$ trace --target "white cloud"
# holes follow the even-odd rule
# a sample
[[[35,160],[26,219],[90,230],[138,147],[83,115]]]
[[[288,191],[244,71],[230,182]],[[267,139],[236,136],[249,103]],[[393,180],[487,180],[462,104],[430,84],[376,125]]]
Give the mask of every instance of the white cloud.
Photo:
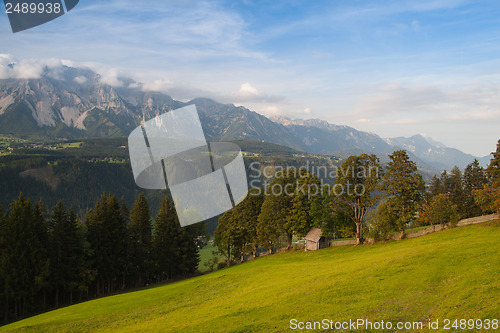
[[[254,107],[255,111],[268,117],[279,116],[285,116],[294,119],[303,117],[310,118],[312,112],[312,108],[306,108],[302,109],[295,105],[291,105],[290,103],[281,103],[283,104],[265,105],[258,105]]]
[[[455,87],[441,88],[429,85],[407,86],[395,83],[385,85],[369,94],[359,98],[354,108],[354,111],[365,118],[376,118],[408,114],[412,114],[412,118],[418,114],[430,118],[438,114],[445,115],[449,113],[453,113],[455,118],[462,113],[474,115],[477,119],[478,115],[488,111],[500,109],[500,84],[494,84],[478,83]]]
[[[243,83],[240,87],[239,93],[242,95],[259,96],[260,96],[263,94],[259,91],[249,83]]]
[[[79,76],[77,77],[76,78],[75,76],[74,81],[80,84],[84,84],[87,80],[87,78],[83,76]]]
[[[59,72],[58,70],[62,65],[61,61],[57,59],[41,59],[43,60],[26,59],[18,60],[12,56],[7,54],[0,54],[0,79],[6,79],[10,78],[21,79],[32,79],[39,78],[44,72],[50,76],[57,78],[59,77]]]
[[[235,101],[239,104],[244,103],[276,103],[284,100],[284,97],[279,95],[271,95],[263,92],[258,89],[248,82],[247,82],[240,85],[238,92],[234,93],[230,96],[223,99]]]
[[[170,80],[166,79],[160,79],[149,82],[143,83],[142,86],[142,90],[147,91],[151,91],[166,92],[171,88],[173,87],[173,83]]]
[[[125,76],[121,71],[115,68],[105,65],[101,63],[93,62],[80,62],[68,60],[60,60],[60,63],[65,66],[79,68],[87,68],[91,70],[100,76],[100,81],[101,83],[110,85],[114,87],[120,87],[124,85],[123,81],[120,80],[120,77]]]
[[[130,83],[128,86],[128,88],[135,89],[140,89],[142,88],[142,84],[137,82],[132,82],[134,83]]]

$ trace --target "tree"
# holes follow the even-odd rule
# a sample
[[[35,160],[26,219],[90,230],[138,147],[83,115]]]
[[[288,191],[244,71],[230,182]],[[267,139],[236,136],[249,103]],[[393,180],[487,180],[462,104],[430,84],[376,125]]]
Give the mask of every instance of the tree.
[[[8,273],[6,263],[8,255],[6,247],[7,241],[7,228],[3,211],[3,208],[0,204],[0,301],[0,316],[3,316],[3,322],[7,324],[8,318],[9,302],[8,295],[8,291],[6,288],[6,281]]]
[[[349,215],[342,209],[338,202],[338,198],[332,195],[327,195],[331,190],[330,185],[324,185],[322,193],[318,200],[314,200],[311,204],[311,214],[313,217],[313,226],[322,230],[322,236],[334,239],[334,238],[351,237],[355,235],[355,227]]]
[[[214,242],[219,249],[220,253],[226,255],[228,265],[230,265],[232,254],[239,256],[241,262],[243,262],[246,253],[251,251],[255,259],[258,243],[257,220],[260,214],[262,205],[264,200],[264,193],[262,188],[253,188],[249,190],[247,197],[232,210],[226,212],[219,220],[218,225],[214,234]]]
[[[226,211],[219,219],[217,227],[214,234],[214,244],[218,249],[220,253],[226,256],[227,264],[228,268],[231,264],[232,260],[232,254],[236,251],[234,250],[233,233],[234,225],[235,225],[233,217],[233,210]]]
[[[314,225],[320,226],[327,219],[328,201],[323,200],[323,192],[321,184],[316,175],[310,173],[304,169],[299,169],[299,177],[296,190],[292,196],[292,204],[290,214],[287,219],[288,223],[288,229],[292,231],[293,234],[303,237],[307,234]]]
[[[175,243],[176,241],[176,235],[178,235],[180,227],[178,227],[173,216],[175,213],[173,210],[173,204],[170,203],[168,197],[164,196],[161,202],[159,211],[155,219],[153,241],[154,256],[157,267],[157,276],[160,282],[161,281],[172,278],[176,273],[175,271],[176,257],[180,256]]]
[[[430,203],[423,206],[423,213],[421,214],[422,224],[427,225],[433,225],[440,224],[444,227],[447,223],[451,226],[455,226],[459,219],[457,205],[453,204],[450,198],[447,194],[440,194],[431,198]]]
[[[338,194],[340,207],[349,215],[356,226],[356,234],[357,244],[363,243],[362,226],[369,209],[378,201],[379,195],[376,193],[382,173],[378,158],[374,155],[362,154],[358,156],[350,156],[340,167],[337,172],[336,184],[335,191],[339,185],[342,190]]]
[[[405,150],[395,151],[389,156],[391,160],[388,164],[386,173],[383,176],[381,189],[388,195],[388,204],[384,206],[389,210],[393,212],[396,218],[395,222],[396,228],[401,234],[400,238],[402,239],[406,228],[409,223],[415,219],[418,209],[418,205],[423,196],[425,188],[425,183],[422,177],[417,171],[417,167],[415,163],[409,159],[408,155]]]
[[[453,203],[457,205],[459,214],[462,218],[466,216],[468,212],[464,211],[466,198],[465,197],[462,172],[458,166],[455,166],[451,171],[448,177],[448,191],[450,198]]]
[[[199,257],[198,248],[195,239],[197,235],[198,227],[194,225],[182,228],[179,222],[174,206],[170,201],[168,197],[164,196],[162,200],[159,211],[155,219],[155,230],[153,236],[153,249],[157,267],[156,266],[157,277],[160,281],[174,277],[178,275],[192,273],[196,270],[199,262]]]
[[[0,270],[3,274],[2,278],[5,303],[4,308],[6,320],[11,314],[15,317],[24,315],[33,311],[37,308],[36,304],[37,298],[47,284],[49,275],[49,265],[50,261],[47,254],[48,230],[41,204],[38,204],[34,207],[29,199],[20,194],[17,200],[10,205],[10,211],[3,219],[1,230],[2,234],[0,247],[2,251],[1,262],[2,266]]]
[[[500,187],[496,188],[490,184],[485,184],[483,188],[479,190],[475,190],[473,193],[476,204],[481,208],[484,213],[491,213],[495,212],[500,214]]]
[[[260,214],[262,205],[264,200],[264,191],[260,188],[252,188],[249,191],[245,199],[233,209],[230,220],[231,224],[229,232],[233,233],[233,245],[239,249],[240,262],[243,262],[245,254],[250,250],[254,258],[256,257],[258,243],[257,224],[257,219]]]
[[[369,230],[368,233],[374,240],[387,240],[391,233],[398,230],[398,217],[396,214],[397,209],[391,206],[393,202],[388,200],[383,200],[379,204],[376,209],[370,212],[367,217]]]
[[[130,252],[131,256],[130,260],[132,265],[133,274],[136,278],[136,286],[141,286],[148,278],[151,270],[152,262],[152,233],[150,212],[148,203],[144,194],[140,193],[130,212],[130,222],[128,226],[130,239]]]
[[[179,241],[178,243],[179,249],[180,257],[177,258],[176,267],[176,273],[184,276],[195,272],[197,268],[200,261],[199,249],[197,245],[196,239],[199,235],[197,232],[199,228],[195,225],[189,225],[181,228],[180,233],[177,237]],[[175,216],[175,220],[178,225],[180,225],[176,214]]]
[[[444,186],[441,180],[441,178],[439,178],[435,175],[434,175],[430,183],[429,190],[431,196],[433,196],[444,193]]]
[[[441,174],[439,179],[441,184],[441,192],[437,194],[440,194],[444,193],[446,194],[450,192],[450,186],[449,177],[449,173],[445,170],[443,170]]]
[[[497,151],[492,153],[493,157],[490,162],[486,170],[486,172],[489,178],[489,183],[485,184],[482,189],[473,191],[474,198],[476,203],[481,207],[484,212],[496,212],[500,214],[500,139],[497,145]]]
[[[270,245],[276,241],[280,234],[285,234],[287,242],[287,249],[291,248],[293,234],[305,235],[315,223],[314,219],[318,216],[317,211],[321,197],[321,185],[316,176],[311,174],[305,168],[286,168],[277,172],[274,179],[266,190],[265,197],[258,220],[258,231],[261,244],[270,250]]]
[[[93,266],[97,273],[96,288],[96,292],[98,295],[102,292],[111,292],[116,290],[118,281],[123,289],[124,287],[124,281],[127,265],[126,261],[127,245],[128,236],[126,222],[116,196],[111,194],[107,196],[103,194],[97,201],[93,209],[86,214],[85,222],[88,229],[88,239],[91,245],[93,255],[91,259]]]
[[[297,169],[286,168],[277,172],[274,179],[266,190],[265,197],[258,220],[259,227],[259,233],[262,245],[266,247],[270,250],[269,246],[277,241],[281,233],[285,233],[287,241],[287,248],[291,247],[293,231],[288,228],[289,223],[288,219],[291,213],[292,207],[292,195],[296,189],[296,185],[298,178]]]
[[[468,165],[465,169],[463,176],[464,202],[464,207],[465,217],[472,217],[481,215],[482,211],[478,204],[475,201],[474,196],[474,192],[483,188],[488,181],[487,175],[485,171],[479,164],[478,160],[474,158],[474,161]]]
[[[496,188],[500,187],[500,140],[498,140],[496,152],[492,153],[493,157],[490,162],[486,170],[487,173],[490,178],[492,185]]]
[[[85,261],[83,243],[79,233],[79,223],[72,208],[69,213],[66,209],[63,203],[59,201],[53,210],[50,226],[51,232],[51,284],[55,291],[55,306],[59,307],[60,293],[65,292],[69,297],[69,302],[73,303],[73,292],[78,290],[84,282],[85,272]]]

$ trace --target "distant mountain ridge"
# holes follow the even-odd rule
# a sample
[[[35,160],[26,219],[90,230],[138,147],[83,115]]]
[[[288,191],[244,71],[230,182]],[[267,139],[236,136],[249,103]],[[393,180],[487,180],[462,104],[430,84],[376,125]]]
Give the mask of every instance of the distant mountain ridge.
[[[396,149],[406,149],[419,160],[422,167],[435,170],[451,169],[455,164],[462,168],[472,161],[475,157],[418,135],[407,138],[384,139],[376,134],[360,131],[348,126],[335,125],[319,119],[295,120],[284,117],[275,117],[271,119],[243,107],[230,104],[222,104],[206,98],[197,98],[186,103],[175,100],[163,93],[142,90],[141,85],[130,79],[122,78],[123,86],[117,88],[105,83],[100,75],[88,69],[63,66],[60,70],[54,72],[47,70],[37,79],[8,79],[0,80],[0,133],[45,138],[58,138],[109,137],[126,136],[142,122],[165,112],[187,105],[196,104],[205,133],[208,140],[262,140],[283,145],[314,154],[332,154],[343,157],[353,153],[365,152],[385,155]],[[490,158],[484,157],[481,162],[488,162]]]

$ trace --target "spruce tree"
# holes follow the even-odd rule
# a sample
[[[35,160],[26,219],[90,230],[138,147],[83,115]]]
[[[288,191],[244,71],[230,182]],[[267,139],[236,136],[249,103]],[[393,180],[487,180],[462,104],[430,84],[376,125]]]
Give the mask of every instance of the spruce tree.
[[[178,240],[176,236],[179,234],[180,228],[175,222],[173,207],[168,198],[169,197],[164,196],[161,202],[159,211],[155,219],[153,241],[153,246],[154,256],[156,263],[156,274],[159,281],[172,278],[176,273],[176,264],[180,255],[177,244]]]
[[[493,157],[490,162],[490,163],[487,168],[486,171],[491,180],[492,184],[495,188],[500,188],[500,140],[498,140],[496,152],[492,152]]]
[[[439,178],[435,175],[434,175],[430,183],[429,190],[431,197],[435,196],[436,195],[444,193],[444,186],[441,180],[441,178]]]
[[[489,178],[489,183],[484,185],[483,189],[474,191],[474,197],[476,202],[482,209],[484,213],[488,213],[495,212],[500,215],[500,141],[499,139],[496,152],[492,152],[493,156],[486,170],[487,174]]]
[[[84,252],[83,243],[79,233],[79,223],[72,208],[69,213],[66,209],[63,203],[59,201],[54,208],[52,213],[51,226],[51,285],[55,290],[55,306],[58,307],[62,292],[68,299],[69,303],[73,303],[73,293],[81,288],[84,282],[85,272]]]
[[[474,161],[468,165],[465,169],[463,176],[464,202],[464,211],[466,212],[464,217],[472,217],[481,215],[482,212],[480,207],[477,204],[474,199],[474,192],[483,188],[488,181],[486,172],[479,164],[478,160],[474,158]]]
[[[136,277],[136,286],[139,286],[148,281],[152,263],[152,235],[151,220],[149,208],[145,195],[140,193],[130,212],[130,221],[129,228],[131,261],[134,276]]]
[[[105,196],[104,194],[97,201],[93,209],[88,212],[86,216],[86,222],[88,230],[88,238],[92,248],[93,254],[92,258],[93,266],[97,273],[96,290],[97,294],[104,292],[111,292],[120,286],[123,290],[126,271],[127,237],[127,233],[126,222],[123,216],[119,203],[114,195]]]
[[[0,319],[1,317],[0,323],[6,323],[8,320],[8,304],[9,306],[8,292],[6,288],[6,280],[8,272],[6,266],[6,260],[8,256],[6,245],[8,235],[6,229],[7,229],[3,211],[3,208],[0,203]]]
[[[183,275],[191,274],[195,272],[198,266],[200,260],[199,251],[195,239],[198,236],[196,232],[197,227],[193,225],[191,225],[184,227],[180,228],[180,231],[178,235],[178,243],[180,256],[177,261],[176,269],[176,273]],[[179,223],[176,214],[175,216],[176,223]]]
[[[464,191],[463,176],[461,171],[459,167],[455,166],[451,171],[448,177],[448,183],[449,181],[448,190],[449,196],[451,201],[456,205],[457,205],[459,214],[461,218],[466,217],[467,213],[465,210],[465,202],[466,200]]]
[[[40,306],[36,301],[46,287],[49,276],[49,260],[47,252],[47,228],[41,206],[33,207],[29,199],[20,194],[17,200],[10,205],[10,213],[5,218],[3,226],[3,245],[4,255],[2,259],[2,271],[6,273],[3,279],[5,294],[7,301],[7,307],[12,306],[11,310],[6,309],[16,317],[32,312]]]

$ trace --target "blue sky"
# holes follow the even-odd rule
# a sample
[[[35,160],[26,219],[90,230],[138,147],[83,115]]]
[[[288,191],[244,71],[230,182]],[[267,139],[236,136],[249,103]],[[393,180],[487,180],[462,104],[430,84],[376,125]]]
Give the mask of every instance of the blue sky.
[[[65,64],[88,66],[99,72],[109,83],[118,84],[117,75],[131,76],[149,89],[164,91],[177,99],[186,100],[202,96],[226,103],[241,105],[268,116],[283,115],[293,118],[320,118],[336,124],[348,125],[386,137],[406,136],[423,133],[447,145],[478,156],[485,155],[494,150],[500,133],[500,3],[496,1],[423,0],[412,1],[147,1],[124,0],[104,1],[81,0],[76,9],[56,20],[28,31],[12,34],[5,12],[0,15],[0,53],[11,59],[54,63],[62,59]]]

